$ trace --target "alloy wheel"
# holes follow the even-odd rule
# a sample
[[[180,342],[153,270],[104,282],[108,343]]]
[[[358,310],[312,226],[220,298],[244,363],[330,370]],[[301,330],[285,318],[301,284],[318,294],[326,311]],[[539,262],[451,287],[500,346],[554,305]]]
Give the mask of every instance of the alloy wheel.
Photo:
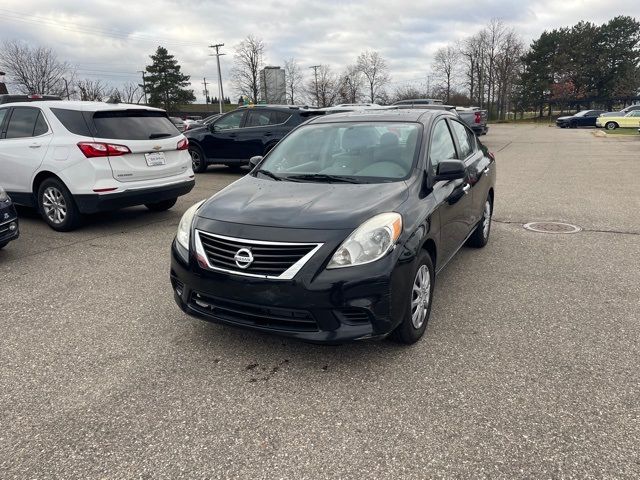
[[[195,150],[190,150],[189,152],[191,156],[192,162],[192,168],[195,172],[200,167],[201,163],[201,158],[199,152]]]
[[[430,302],[431,290],[431,281],[429,268],[425,265],[421,265],[416,274],[412,290],[411,310],[412,318],[412,324],[415,329],[420,329],[424,324]]]
[[[55,187],[51,186],[46,188],[43,194],[42,204],[45,215],[53,224],[61,224],[65,221],[67,214],[67,205],[63,193]]]
[[[483,221],[482,225],[483,231],[483,236],[485,239],[488,238],[491,222],[491,205],[488,199],[485,203],[484,210]]]

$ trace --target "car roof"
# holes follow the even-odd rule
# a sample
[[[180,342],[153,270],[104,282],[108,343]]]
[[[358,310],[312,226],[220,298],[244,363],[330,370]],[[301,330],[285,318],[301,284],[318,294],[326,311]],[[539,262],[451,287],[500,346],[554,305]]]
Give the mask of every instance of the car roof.
[[[93,102],[85,101],[75,101],[59,100],[54,102],[48,101],[32,101],[27,103],[23,102],[14,102],[1,105],[3,107],[19,106],[23,107],[27,106],[34,107],[45,107],[84,111],[102,111],[125,110],[137,109],[146,110],[163,111],[163,110],[145,105],[118,103]]]
[[[274,104],[258,104],[256,105],[243,105],[238,107],[237,109],[258,109],[267,108],[272,109],[293,110],[304,110],[311,109],[307,106],[290,105]]]
[[[386,121],[425,122],[439,115],[445,115],[456,119],[455,115],[444,110],[408,109],[394,109],[392,110],[364,110],[340,113],[336,113],[328,116],[322,116],[314,118],[311,123],[317,124],[322,123],[347,122],[373,122]]]

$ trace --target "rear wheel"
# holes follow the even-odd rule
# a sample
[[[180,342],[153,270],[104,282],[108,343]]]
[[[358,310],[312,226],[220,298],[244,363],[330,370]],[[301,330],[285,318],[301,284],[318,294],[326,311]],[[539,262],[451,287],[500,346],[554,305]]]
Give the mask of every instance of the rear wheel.
[[[48,178],[41,183],[38,190],[37,199],[38,209],[40,214],[47,224],[53,229],[59,231],[69,231],[75,229],[80,224],[81,216],[79,211],[71,194],[64,184],[59,180],[55,178]]]
[[[614,130],[618,127],[617,123],[613,122],[608,122],[605,124],[605,128],[608,130]]]
[[[199,147],[194,145],[190,145],[188,150],[191,156],[192,162],[192,168],[195,173],[202,173],[206,170],[207,166],[206,161],[204,155],[202,151]]]
[[[490,197],[488,197],[485,202],[483,209],[483,214],[482,218],[476,227],[474,231],[467,241],[467,245],[474,248],[483,248],[488,242],[491,228],[492,210],[492,206]]]
[[[430,315],[433,293],[435,282],[434,267],[430,255],[424,249],[419,255],[416,267],[414,273],[414,279],[406,295],[406,300],[408,304],[407,312],[400,325],[396,328],[392,334],[392,338],[401,343],[408,344],[412,344],[419,340],[424,334]]]
[[[144,205],[150,210],[158,212],[165,211],[173,207],[177,203],[177,198],[172,198],[174,199],[170,199],[154,203],[148,203]]]

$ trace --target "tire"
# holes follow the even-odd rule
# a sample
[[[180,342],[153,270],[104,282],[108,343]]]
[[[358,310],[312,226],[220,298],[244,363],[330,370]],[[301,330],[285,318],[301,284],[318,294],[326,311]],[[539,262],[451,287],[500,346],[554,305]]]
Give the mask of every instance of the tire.
[[[619,127],[618,126],[616,122],[607,122],[605,125],[605,129],[608,130],[614,130]]]
[[[73,230],[79,226],[81,222],[81,215],[71,194],[63,182],[56,178],[47,178],[40,184],[37,195],[37,204],[40,215],[49,226],[56,231],[65,232]]]
[[[493,208],[491,198],[488,196],[483,207],[483,216],[472,234],[467,241],[467,246],[474,248],[482,248],[488,244],[490,233]]]
[[[419,255],[413,274],[413,279],[406,295],[406,301],[408,302],[406,314],[402,321],[392,333],[391,338],[397,342],[409,345],[418,341],[424,334],[429,319],[432,304],[435,281],[435,273],[433,264],[428,251],[422,250]]]
[[[570,124],[570,128],[574,129],[577,128],[577,123],[573,122]]]
[[[190,155],[192,160],[192,166],[194,173],[202,173],[206,171],[207,165],[205,157],[202,151],[199,147],[194,145],[190,145],[188,149]]]
[[[177,203],[177,198],[173,198],[171,199],[165,200],[158,202],[154,203],[150,203],[144,204],[148,209],[152,211],[159,212],[165,211],[173,207]]]

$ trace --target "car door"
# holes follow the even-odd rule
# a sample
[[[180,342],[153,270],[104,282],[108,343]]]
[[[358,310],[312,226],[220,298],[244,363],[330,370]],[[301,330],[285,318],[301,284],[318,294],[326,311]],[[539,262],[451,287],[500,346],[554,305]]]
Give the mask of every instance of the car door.
[[[471,186],[469,195],[472,200],[466,204],[469,209],[466,213],[467,223],[467,234],[473,229],[482,216],[484,205],[488,195],[489,185],[488,175],[490,159],[484,156],[484,152],[478,147],[478,142],[477,138],[469,128],[462,123],[453,119],[449,119],[456,143],[459,159],[463,160],[467,169],[468,178],[466,183]]]
[[[640,111],[630,111],[626,116],[621,119],[621,127],[625,127],[629,128],[634,127],[640,127]]]
[[[202,141],[202,145],[205,155],[209,159],[221,160],[228,159],[235,159],[242,158],[238,144],[238,136],[244,121],[246,110],[242,109],[231,112],[221,117],[212,123],[209,128],[209,132]]]
[[[470,187],[466,179],[436,182],[433,186],[433,195],[438,207],[440,222],[440,250],[444,264],[454,255],[469,233],[469,215],[472,209],[472,197],[469,193]],[[445,160],[458,159],[458,154],[453,136],[446,118],[441,118],[434,124],[430,138],[429,157],[428,165],[430,178],[435,176],[438,170],[438,164]]]
[[[35,173],[41,165],[52,138],[52,134],[44,116],[39,108],[33,107],[13,107],[6,114],[6,118],[0,136],[0,176],[4,187],[8,192],[19,193],[32,193],[32,180]]]

